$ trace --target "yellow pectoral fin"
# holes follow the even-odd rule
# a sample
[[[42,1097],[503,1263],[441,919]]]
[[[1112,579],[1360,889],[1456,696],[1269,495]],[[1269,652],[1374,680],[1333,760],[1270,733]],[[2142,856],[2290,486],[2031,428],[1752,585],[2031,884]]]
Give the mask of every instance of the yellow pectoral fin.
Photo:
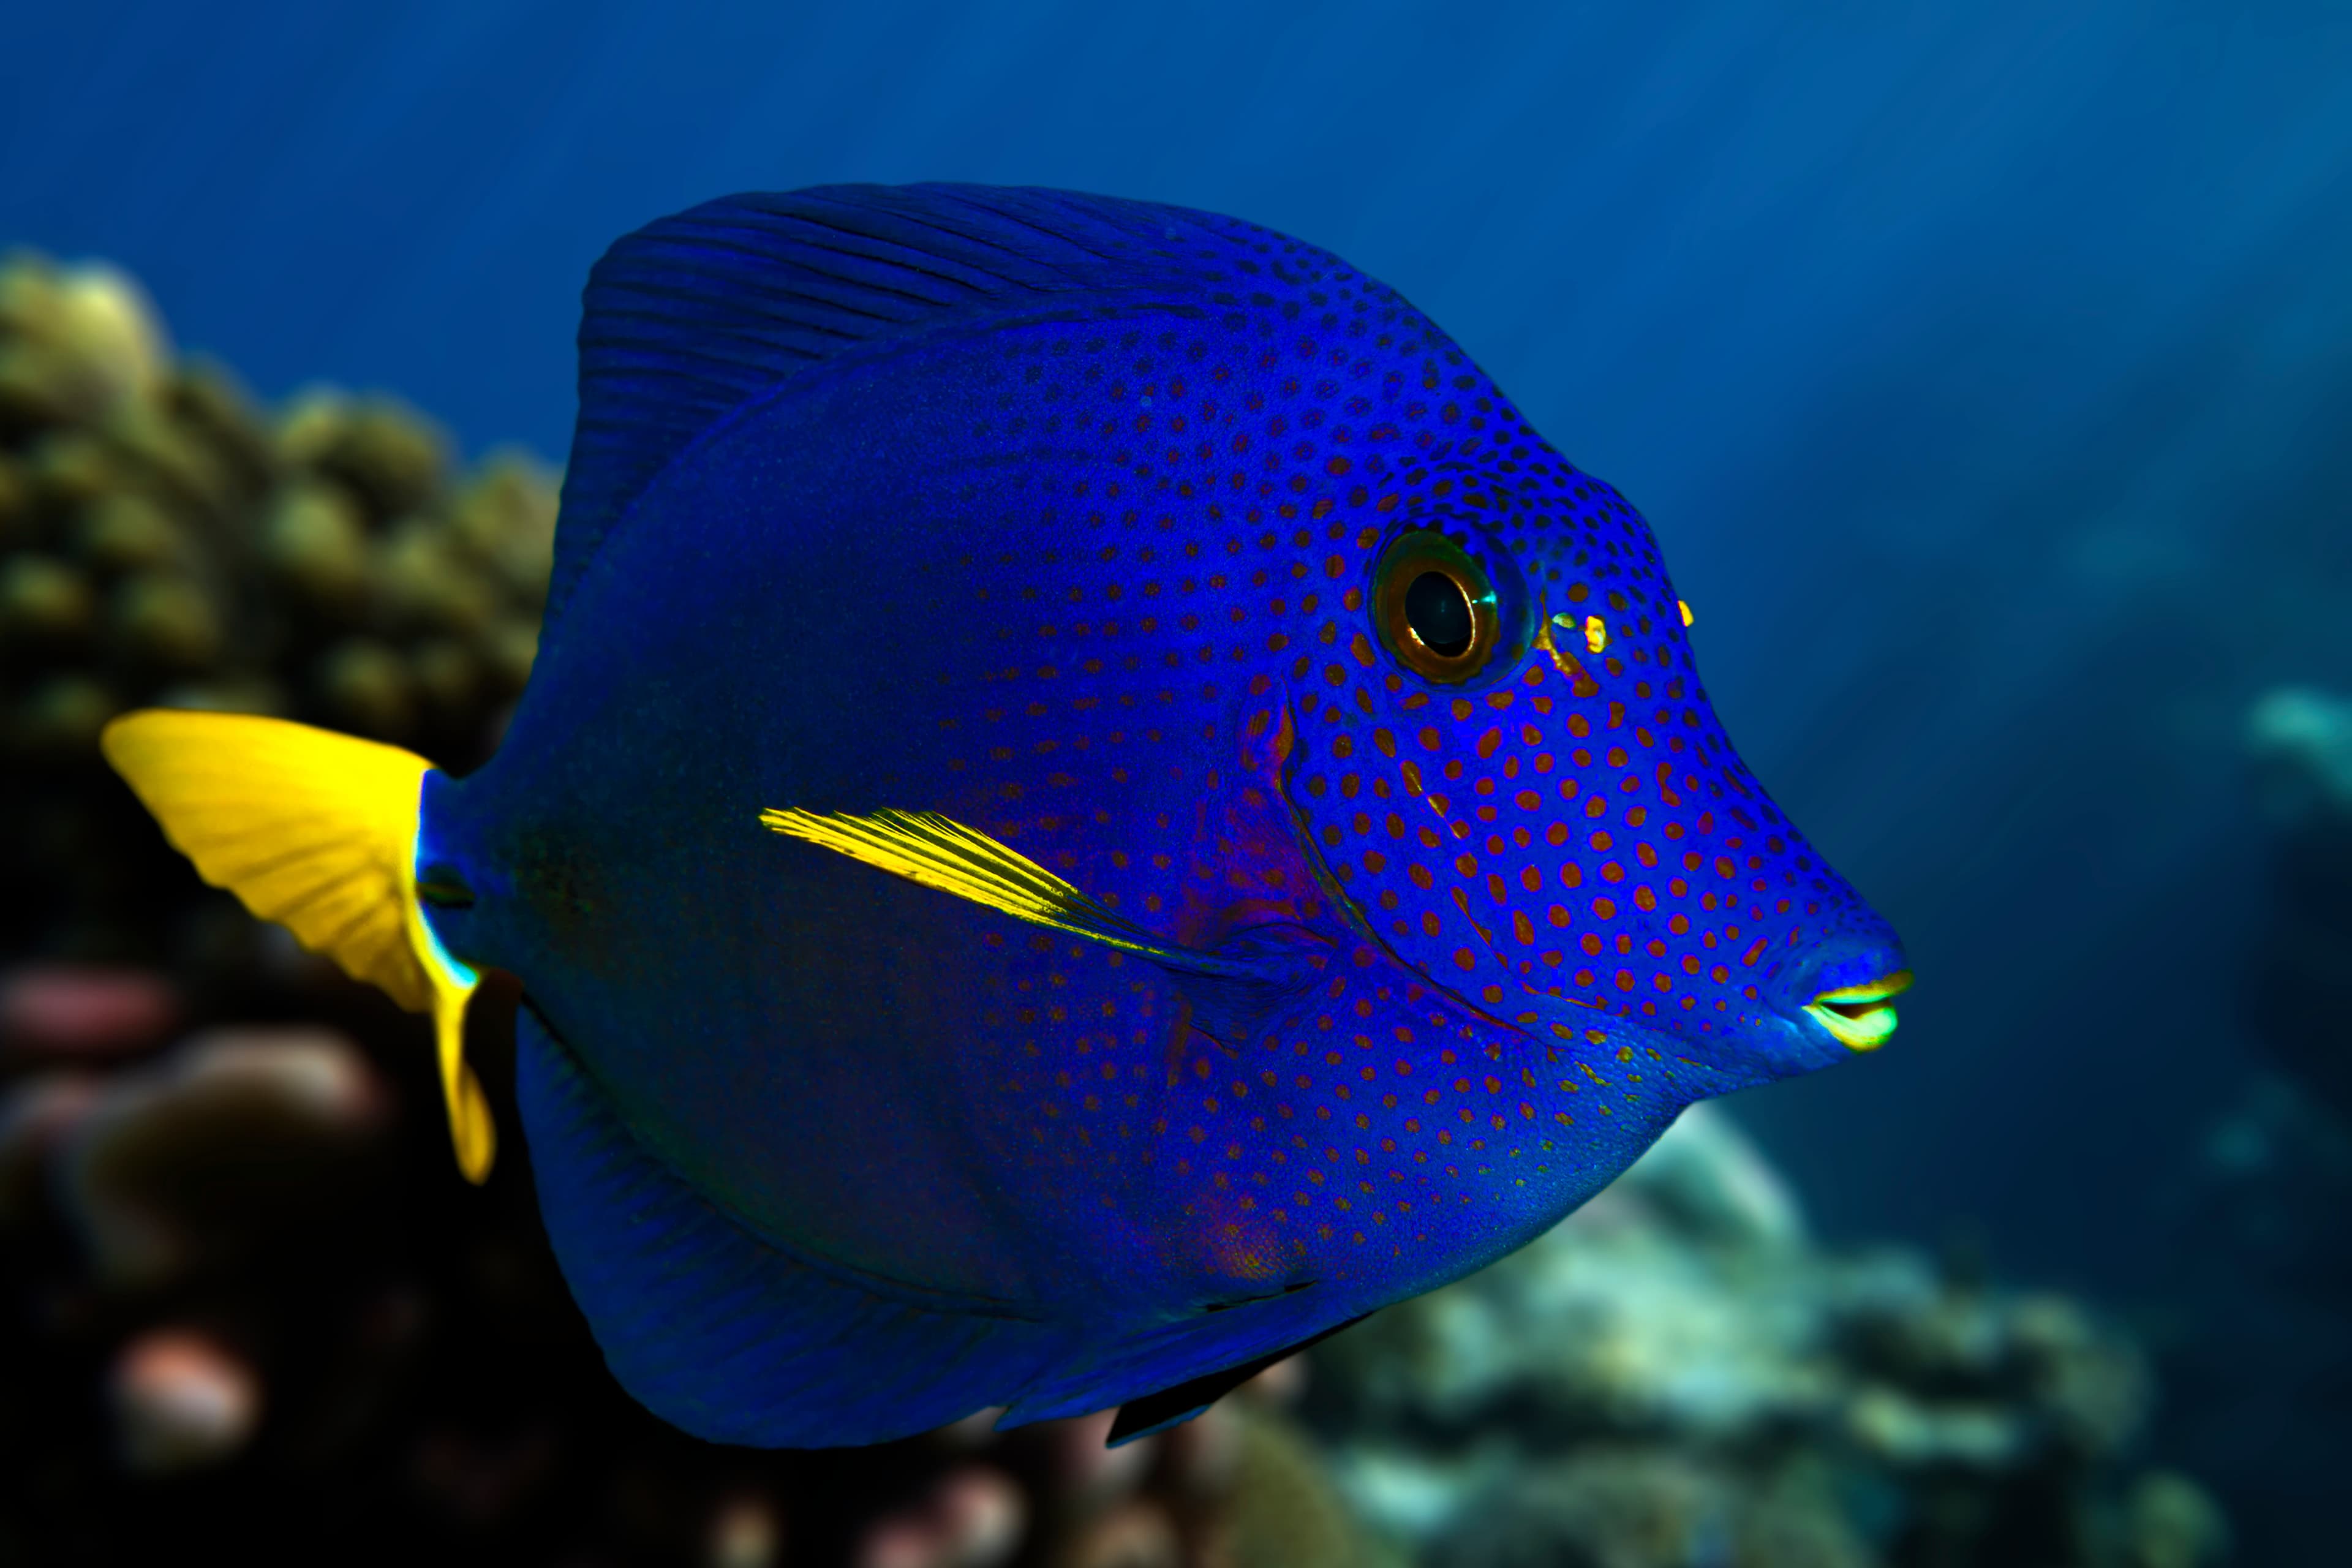
[[[103,753],[207,883],[232,891],[256,916],[285,925],[306,947],[330,957],[350,975],[378,986],[404,1007],[435,1016],[444,1089],[461,1170],[477,1183],[488,1174],[494,1145],[487,1100],[459,1057],[465,1005],[478,983],[475,973],[443,951],[422,918],[413,867],[422,780],[431,764],[398,748],[274,719],[213,712],[148,710],[118,718],[100,735]]]
[[[760,820],[767,826],[917,882],[1001,910],[1016,918],[1169,962],[1200,965],[1202,957],[1181,952],[1125,920],[1067,882],[991,837],[936,813],[882,810],[868,814],[821,813],[793,808],[763,810]]]

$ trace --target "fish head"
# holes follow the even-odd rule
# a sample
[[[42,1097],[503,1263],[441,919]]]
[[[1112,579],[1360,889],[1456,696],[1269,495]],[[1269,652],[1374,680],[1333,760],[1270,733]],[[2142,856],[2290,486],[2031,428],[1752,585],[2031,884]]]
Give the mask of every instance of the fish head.
[[[1401,962],[1490,1017],[1529,1030],[1632,1045],[1705,1068],[1717,1089],[1811,1070],[1884,1045],[1896,1025],[1893,999],[1911,980],[1897,935],[1788,821],[1738,755],[1698,682],[1687,624],[1647,523],[1614,489],[1553,458],[1505,469],[1467,469],[1420,485],[1360,541],[1352,689],[1293,691],[1297,741],[1284,784],[1302,828],[1346,909]]]

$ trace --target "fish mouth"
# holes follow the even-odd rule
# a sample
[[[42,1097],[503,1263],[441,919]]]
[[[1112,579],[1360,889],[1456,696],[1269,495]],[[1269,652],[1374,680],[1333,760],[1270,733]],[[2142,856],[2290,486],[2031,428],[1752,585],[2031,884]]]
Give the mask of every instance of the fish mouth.
[[[1803,1008],[1837,1040],[1857,1054],[1874,1051],[1895,1034],[1899,1019],[1890,999],[1908,989],[1915,979],[1910,970],[1899,970],[1864,984],[1823,992]]]

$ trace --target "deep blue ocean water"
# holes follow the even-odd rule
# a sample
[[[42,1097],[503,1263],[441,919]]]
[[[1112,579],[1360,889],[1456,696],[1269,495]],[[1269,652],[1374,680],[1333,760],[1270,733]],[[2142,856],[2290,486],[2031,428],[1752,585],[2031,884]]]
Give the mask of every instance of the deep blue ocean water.
[[[394,390],[446,421],[468,450],[515,439],[559,458],[569,441],[576,300],[587,266],[623,230],[710,195],[833,181],[942,179],[1066,185],[1229,211],[1330,247],[1399,288],[1452,331],[1570,458],[1620,487],[1652,520],[1685,598],[1713,696],[1748,762],[1824,851],[1906,934],[1922,983],[1882,1058],[1752,1096],[1740,1107],[1833,1237],[1979,1238],[1999,1270],[2130,1301],[2165,1299],[2208,1245],[2176,1199],[2216,1109],[2261,1063],[2235,1017],[2263,866],[2235,748],[2245,706],[2271,683],[2352,681],[2352,8],[2326,0],[1557,5],[672,4],[467,0],[393,5],[0,2],[0,242],[121,261],[148,284],[183,345],[223,357],[270,398],[314,379]]]

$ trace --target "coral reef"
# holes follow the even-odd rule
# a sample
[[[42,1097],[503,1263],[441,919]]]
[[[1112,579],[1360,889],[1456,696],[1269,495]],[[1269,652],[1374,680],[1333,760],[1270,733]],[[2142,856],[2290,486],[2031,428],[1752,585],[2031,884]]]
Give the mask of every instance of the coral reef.
[[[125,1466],[138,1472],[159,1472],[206,1467],[234,1455],[251,1436],[259,1416],[260,1388],[251,1367],[200,1332],[163,1327],[149,1331],[124,1348],[117,1362],[111,1384]]]
[[[2246,992],[2248,1021],[2283,1064],[2341,1113],[2352,1114],[2352,701],[2292,687],[2264,696],[2249,715],[2245,741],[2259,804],[2273,832],[2272,915],[2256,944]]]
[[[2198,1152],[2190,1223],[2252,1277],[2284,1286],[2298,1295],[2352,1310],[2352,1249],[2347,1247],[2347,1217],[2352,1217],[2352,1129],[2331,1105],[2312,1096],[2297,1079],[2276,1072],[2258,1074],[2221,1105]]]
[[[1110,1415],[994,1434],[990,1413],[922,1439],[853,1452],[764,1454],[712,1447],[669,1430],[619,1393],[570,1303],[537,1223],[521,1145],[480,1192],[452,1173],[426,1054],[410,1026],[353,989],[291,993],[297,1009],[340,1021],[205,1028],[172,1042],[124,1047],[119,1034],[130,1004],[90,1001],[107,975],[31,969],[16,983],[81,1000],[44,1004],[45,1033],[10,1040],[0,1110],[0,1462],[32,1481],[0,1525],[0,1556],[129,1558],[184,1538],[236,1540],[289,1555],[308,1541],[357,1539],[364,1561],[563,1555],[576,1563],[700,1563],[721,1568],[846,1563],[861,1568],[1378,1568],[1383,1559],[1340,1503],[1316,1453],[1286,1412],[1297,1383],[1276,1373],[1187,1427],[1112,1450],[1103,1447]],[[496,1037],[473,1041],[504,1101]],[[157,979],[126,972],[112,981],[144,994]]]
[[[404,743],[460,769],[486,756],[531,661],[555,506],[554,476],[516,453],[458,472],[431,424],[389,400],[317,391],[266,414],[219,368],[179,362],[135,284],[117,272],[20,257],[0,266],[0,873],[18,895],[0,917],[0,1410],[1,1561],[131,1560],[227,1541],[264,1558],[700,1563],[711,1568],[1485,1568],[1504,1564],[2201,1568],[2227,1539],[2214,1506],[2182,1476],[2126,1473],[2147,1380],[2129,1342],[2063,1298],[2000,1293],[1902,1254],[1828,1256],[1809,1242],[1799,1204],[1724,1116],[1696,1110],[1620,1184],[1524,1254],[1268,1370],[1193,1424],[1106,1450],[1108,1415],[994,1434],[988,1415],[874,1450],[772,1455],[703,1446],[662,1425],[620,1394],[569,1299],[541,1230],[520,1138],[478,1191],[453,1173],[424,1026],[197,883],[96,757],[98,727],[125,707],[163,701],[278,713]],[[511,1053],[494,979],[467,1045],[497,1105],[510,1106]]]
[[[2352,701],[2306,687],[2269,691],[2250,708],[2241,738],[2252,812],[2264,828],[2265,910],[2244,928],[2240,1014],[2266,1060],[2235,1083],[2216,1084],[2211,1112],[2177,1181],[2157,1194],[2168,1231],[2184,1238],[2166,1295],[2179,1323],[2164,1353],[2167,1402],[2160,1436],[2168,1452],[2225,1491],[2241,1521],[2241,1546],[2248,1561],[2334,1563],[2343,1556],[2334,1522],[2343,1485],[2343,1447],[2325,1436],[2340,1431],[2344,1392],[2352,1382]],[[2154,1491],[2139,1505],[2153,1520],[2174,1506]]]
[[[1564,1563],[1606,1568],[1798,1565],[2112,1564],[2217,1561],[2223,1542],[2210,1503],[2127,1502],[2126,1462],[2150,1393],[2143,1357],[2125,1335],[2061,1296],[2000,1292],[1901,1251],[1843,1257],[1810,1246],[1793,1200],[1718,1110],[1695,1107],[1627,1176],[1546,1237],[1469,1280],[1390,1310],[1317,1352],[1313,1424],[1330,1447],[1343,1490],[1365,1517],[1440,1568]]]
[[[0,948],[29,945],[28,904],[53,911],[37,935],[62,955],[220,963],[183,919],[199,899],[96,757],[96,732],[117,711],[154,703],[281,714],[400,742],[455,766],[478,763],[494,744],[496,721],[529,675],[550,557],[556,500],[553,476],[524,454],[499,453],[465,474],[452,471],[446,439],[424,417],[390,400],[316,390],[266,416],[219,366],[179,362],[136,283],[104,266],[64,268],[25,254],[0,264],[0,808],[19,828],[0,840],[0,877],[37,899],[16,899]]]
[[[555,476],[515,452],[460,473],[431,423],[391,400],[316,390],[267,415],[220,368],[178,362],[137,285],[116,270],[17,257],[0,266],[0,870],[17,897],[0,921],[0,1462],[27,1482],[0,1524],[0,1559],[126,1558],[198,1538],[406,1560],[481,1556],[888,1568],[1185,1568],[1378,1564],[1265,1384],[1178,1433],[1106,1451],[1107,1416],[995,1436],[982,1419],[924,1440],[847,1454],[759,1455],[709,1448],[667,1429],[619,1394],[570,1303],[539,1228],[520,1139],[487,1193],[466,1192],[451,1174],[421,1026],[196,882],[98,758],[97,731],[116,711],[152,702],[274,713],[403,743],[459,769],[482,760],[530,670],[552,540]],[[512,1044],[481,1018],[471,1052],[498,1081]]]

